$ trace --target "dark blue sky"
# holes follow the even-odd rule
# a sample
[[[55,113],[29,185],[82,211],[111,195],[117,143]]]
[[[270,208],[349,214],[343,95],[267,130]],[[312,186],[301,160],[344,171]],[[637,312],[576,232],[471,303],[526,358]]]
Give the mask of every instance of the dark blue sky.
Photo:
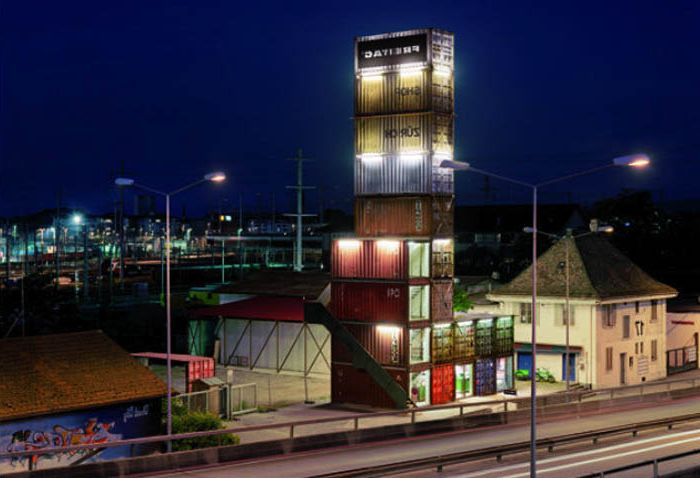
[[[196,0],[119,2],[6,0],[0,6],[1,63],[0,214],[13,215],[54,206],[57,189],[62,187],[65,204],[98,212],[112,209],[111,177],[122,161],[128,174],[160,189],[175,188],[212,169],[225,169],[231,178],[225,185],[183,195],[182,203],[201,199],[205,209],[224,199],[237,204],[239,192],[250,206],[268,202],[272,192],[277,194],[278,211],[289,205],[284,185],[293,182],[293,164],[283,161],[300,147],[316,161],[307,166],[309,182],[323,187],[325,205],[349,207],[352,193],[352,100],[353,36],[431,25],[456,33],[456,155],[479,167],[514,177],[535,181],[594,166],[617,154],[642,150],[654,156],[655,166],[644,173],[614,170],[553,188],[543,199],[564,200],[570,190],[575,200],[589,200],[616,193],[621,187],[654,189],[669,198],[699,198],[696,185],[700,172],[700,1],[573,2],[551,1],[359,2],[250,2]],[[482,178],[462,173],[457,192],[461,202],[479,202]],[[501,199],[527,200],[525,192],[494,182]]]

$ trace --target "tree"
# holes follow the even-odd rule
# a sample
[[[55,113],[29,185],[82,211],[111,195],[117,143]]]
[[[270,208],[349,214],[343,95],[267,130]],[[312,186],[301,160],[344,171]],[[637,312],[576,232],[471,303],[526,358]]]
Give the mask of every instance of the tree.
[[[468,298],[468,294],[466,290],[456,285],[455,284],[453,294],[453,310],[457,312],[468,312],[473,306],[473,302]]]

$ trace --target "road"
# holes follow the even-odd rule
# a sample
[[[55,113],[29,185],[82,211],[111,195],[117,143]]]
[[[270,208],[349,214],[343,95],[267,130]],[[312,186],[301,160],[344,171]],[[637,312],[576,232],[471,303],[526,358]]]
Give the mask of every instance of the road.
[[[234,476],[264,478],[284,478],[308,477],[332,472],[458,452],[529,440],[529,429],[527,425],[498,426],[479,429],[336,448],[192,469],[154,474],[138,475],[142,477],[203,478],[227,478]],[[557,449],[551,453],[544,450],[539,452],[538,471],[543,476],[568,478],[691,449],[700,448],[700,425],[696,424],[676,426],[670,432],[664,429],[642,432],[635,438],[628,435],[600,440],[595,446],[590,443],[581,443]],[[538,434],[540,438],[611,427],[617,425],[695,413],[700,409],[700,399],[695,398],[651,408],[626,409],[612,414],[594,415],[538,424]],[[524,453],[505,457],[501,463],[490,460],[446,467],[441,473],[431,470],[400,474],[416,478],[431,477],[496,478],[528,476],[528,455]],[[700,463],[700,455],[676,465],[662,465],[661,472]],[[651,476],[649,469],[615,476]]]

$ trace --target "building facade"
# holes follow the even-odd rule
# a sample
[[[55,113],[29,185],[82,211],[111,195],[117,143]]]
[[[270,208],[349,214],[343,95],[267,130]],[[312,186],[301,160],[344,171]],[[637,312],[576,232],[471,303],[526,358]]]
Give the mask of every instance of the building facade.
[[[569,271],[569,381],[601,388],[634,384],[666,377],[666,300],[677,295],[674,289],[651,278],[604,239],[597,236],[589,235],[584,237],[562,239],[538,259],[537,361],[537,368],[547,369],[558,380],[565,380],[567,316],[566,279],[567,256]],[[532,317],[531,266],[509,283],[489,294],[489,299],[498,302],[497,311],[515,315],[516,368],[532,371],[531,323]]]

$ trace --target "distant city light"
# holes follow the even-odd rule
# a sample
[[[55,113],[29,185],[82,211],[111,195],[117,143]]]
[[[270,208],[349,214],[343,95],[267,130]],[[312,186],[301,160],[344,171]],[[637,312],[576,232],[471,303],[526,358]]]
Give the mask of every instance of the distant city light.
[[[82,224],[83,219],[81,215],[77,213],[76,213],[72,216],[72,220],[73,224],[78,225]]]

